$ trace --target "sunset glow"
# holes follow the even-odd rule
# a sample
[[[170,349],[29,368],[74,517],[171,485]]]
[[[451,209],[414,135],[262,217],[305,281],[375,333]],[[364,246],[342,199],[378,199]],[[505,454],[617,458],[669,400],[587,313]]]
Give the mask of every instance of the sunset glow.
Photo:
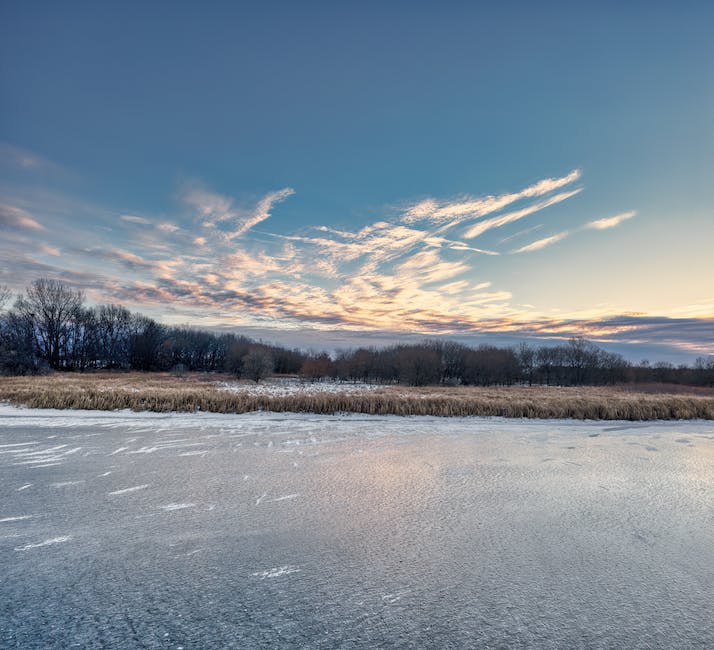
[[[394,8],[322,8],[319,22],[307,12],[228,9],[197,21],[194,7],[177,7],[168,31],[161,13],[126,13],[118,20],[98,6],[77,16],[58,5],[36,15],[18,4],[3,9],[0,82],[4,97],[0,127],[0,282],[17,293],[38,277],[58,278],[85,291],[90,301],[120,303],[169,323],[240,329],[288,342],[292,331],[304,332],[298,344],[333,347],[344,330],[346,344],[405,336],[508,337],[508,341],[583,336],[645,357],[649,347],[689,356],[714,353],[714,221],[709,173],[714,164],[713,86],[682,81],[711,75],[712,43],[702,21],[680,16],[619,16],[615,26],[604,9],[571,22],[554,9],[518,22],[510,54],[496,47],[509,17],[498,9],[455,8],[437,14],[422,6],[403,15]],[[573,54],[560,41],[578,42],[577,33],[588,36]],[[416,37],[433,24],[437,35],[429,40]],[[263,40],[283,43],[283,49],[257,47]],[[132,51],[122,48],[130,31]],[[604,55],[597,36],[609,41]]]

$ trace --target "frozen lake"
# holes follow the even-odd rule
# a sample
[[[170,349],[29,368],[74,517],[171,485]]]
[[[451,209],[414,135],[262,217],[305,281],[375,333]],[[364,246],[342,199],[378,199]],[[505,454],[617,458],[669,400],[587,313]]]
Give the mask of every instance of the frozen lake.
[[[409,648],[528,647],[607,648],[714,647],[714,422],[592,422],[289,415],[144,414],[22,410],[2,405],[0,415],[0,648],[96,647],[149,648],[358,648],[379,646]]]

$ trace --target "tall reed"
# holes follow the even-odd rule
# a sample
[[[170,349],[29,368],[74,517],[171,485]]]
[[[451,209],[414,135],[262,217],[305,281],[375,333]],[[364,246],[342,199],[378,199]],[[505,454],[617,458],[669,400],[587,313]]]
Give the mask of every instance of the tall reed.
[[[139,411],[205,411],[221,413],[243,413],[257,411],[296,412],[331,414],[343,412],[386,415],[477,416],[501,416],[511,418],[561,418],[615,420],[692,419],[714,419],[714,396],[641,392],[630,389],[591,387],[568,388],[520,387],[497,388],[457,387],[409,388],[391,386],[375,390],[344,393],[334,392],[300,392],[284,395],[223,391],[213,377],[196,375],[183,379],[167,375],[107,374],[89,375],[54,375],[43,377],[0,378],[0,400],[33,408],[105,410],[128,409]]]

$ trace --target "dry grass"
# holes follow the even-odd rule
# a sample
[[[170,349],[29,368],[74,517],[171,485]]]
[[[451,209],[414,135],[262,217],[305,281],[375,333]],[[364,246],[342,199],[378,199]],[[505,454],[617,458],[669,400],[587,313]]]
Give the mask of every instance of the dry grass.
[[[216,382],[226,377],[193,374],[181,379],[165,374],[115,373],[84,374],[57,374],[41,377],[0,377],[0,401],[37,408],[108,410],[123,409],[159,411],[206,411],[224,413],[242,413],[254,411],[301,412],[324,414],[347,412],[374,414],[456,416],[500,416],[516,418],[561,418],[619,420],[683,419],[714,419],[714,396],[689,393],[659,393],[630,387],[583,387],[579,388],[523,387],[498,388],[452,387],[410,388],[391,386],[372,391],[352,393],[313,393],[275,396],[267,394],[233,393],[218,389]]]

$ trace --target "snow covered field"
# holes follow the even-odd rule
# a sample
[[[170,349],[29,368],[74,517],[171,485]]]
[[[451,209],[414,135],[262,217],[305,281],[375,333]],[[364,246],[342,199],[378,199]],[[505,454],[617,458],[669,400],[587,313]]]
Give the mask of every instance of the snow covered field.
[[[714,643],[714,423],[701,421],[644,423],[413,417],[327,416],[264,413],[241,415],[27,410],[0,405],[0,647],[426,647],[711,647]]]
[[[317,394],[321,393],[338,394],[352,394],[384,388],[384,385],[374,384],[331,381],[323,381],[311,382],[298,379],[290,379],[272,378],[259,383],[242,381],[228,382],[219,382],[217,385],[224,390],[237,393],[256,395],[285,396],[300,394]]]

